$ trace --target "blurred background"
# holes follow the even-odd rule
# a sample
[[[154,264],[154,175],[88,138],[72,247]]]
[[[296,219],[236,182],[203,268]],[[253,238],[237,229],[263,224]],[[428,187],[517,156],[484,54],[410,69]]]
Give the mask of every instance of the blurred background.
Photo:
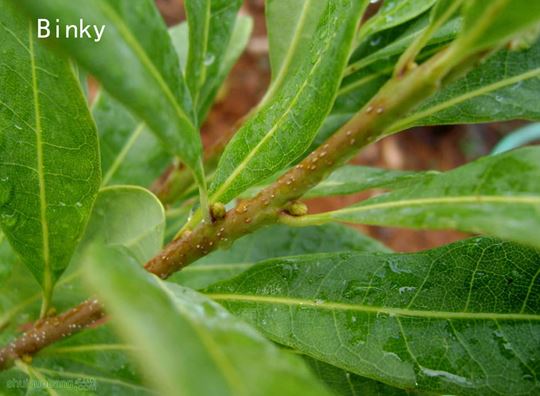
[[[451,169],[482,156],[489,154],[500,140],[511,132],[525,125],[527,123],[517,121],[504,123],[417,128],[386,138],[362,151],[353,161],[357,164],[391,169],[410,170],[425,170],[430,169],[442,171]],[[205,146],[209,146],[224,135],[229,134],[237,122],[257,104],[265,92],[270,80],[270,70],[264,13],[264,0],[245,0],[242,12],[251,15],[254,21],[254,30],[247,49],[233,70],[218,97],[217,103],[202,130],[202,136]],[[394,250],[403,252],[423,250],[464,238],[467,235],[452,231],[431,231],[427,232],[408,230],[357,226],[364,232],[381,241]],[[370,196],[364,194],[311,200],[308,203],[311,212],[318,212],[336,209]],[[184,14],[182,0],[155,0],[167,24],[172,26],[184,20]]]

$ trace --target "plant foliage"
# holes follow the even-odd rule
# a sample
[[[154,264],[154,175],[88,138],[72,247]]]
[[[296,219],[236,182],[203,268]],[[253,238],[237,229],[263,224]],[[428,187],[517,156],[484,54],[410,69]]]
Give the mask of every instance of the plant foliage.
[[[245,116],[228,144],[203,152],[200,131],[228,75],[249,41],[253,21],[241,13],[241,0],[184,0],[187,21],[167,29],[153,0],[0,0],[0,345],[0,395],[44,394],[282,395],[449,395],[540,395],[540,148],[505,149],[445,172],[391,170],[348,164],[348,160],[366,145],[413,127],[540,119],[540,3],[529,0],[337,0],[265,0],[271,82],[261,102]],[[432,250],[409,253],[394,252],[361,232],[338,223],[431,230],[450,229],[476,235]],[[37,38],[37,19],[49,19],[62,35],[80,23],[106,27],[99,43],[81,36]],[[357,194],[370,192],[370,197],[332,211],[310,214],[301,199]],[[89,73],[100,83],[97,94],[86,88]]]

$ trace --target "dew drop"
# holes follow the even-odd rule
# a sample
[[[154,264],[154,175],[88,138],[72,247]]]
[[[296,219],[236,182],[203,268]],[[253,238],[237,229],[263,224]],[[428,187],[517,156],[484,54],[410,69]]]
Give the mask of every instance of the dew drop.
[[[377,37],[376,37],[371,40],[370,41],[370,45],[373,46],[377,46],[381,41],[381,37],[379,36]]]
[[[399,293],[402,294],[406,292],[412,292],[416,290],[416,287],[400,287],[399,289]]]
[[[215,60],[215,55],[211,53],[208,53],[205,58],[204,60],[204,64],[205,66],[209,66],[213,64]]]

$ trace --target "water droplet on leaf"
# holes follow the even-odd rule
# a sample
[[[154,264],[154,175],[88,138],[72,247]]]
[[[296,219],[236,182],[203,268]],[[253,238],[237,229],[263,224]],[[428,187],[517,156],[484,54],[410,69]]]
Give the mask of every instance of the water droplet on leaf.
[[[204,60],[204,64],[205,66],[209,66],[213,64],[215,60],[215,55],[211,53],[207,53],[205,58]]]

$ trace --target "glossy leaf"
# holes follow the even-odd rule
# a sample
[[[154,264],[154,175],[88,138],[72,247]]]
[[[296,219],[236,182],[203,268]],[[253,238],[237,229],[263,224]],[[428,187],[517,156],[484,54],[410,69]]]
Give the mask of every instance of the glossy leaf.
[[[540,254],[536,251],[508,242],[484,238],[476,238],[429,251],[410,254],[381,254],[357,253],[323,254],[266,261],[259,264],[238,277],[212,286],[206,291],[209,297],[223,304],[232,312],[256,326],[272,340],[349,371],[405,389],[417,389],[449,394],[471,395],[486,394],[512,395],[538,393],[540,383],[536,377],[540,369],[538,357],[540,346],[540,286],[538,274]]]
[[[531,2],[527,0],[472,0],[464,2],[464,27],[461,33],[461,37],[462,50],[466,52],[471,52],[496,46],[502,41],[507,40],[520,33],[528,29],[540,26],[540,3],[535,1]]]
[[[206,78],[206,60],[208,52],[208,42],[210,26],[211,4],[213,0],[185,0],[184,5],[189,28],[189,44],[188,57],[186,67],[186,82],[190,90],[194,102],[196,105],[200,87]]]
[[[116,247],[121,247],[141,265],[145,263],[158,253],[163,243],[163,239],[165,223],[164,209],[158,199],[150,192],[142,188],[129,186],[115,186],[102,189],[99,195],[86,233],[74,259],[81,262],[88,259],[81,256],[90,254],[89,252],[97,246]]]
[[[100,139],[101,162],[103,178],[102,185],[136,185],[148,187],[162,174],[171,161],[171,156],[166,150],[161,142],[144,123],[137,118],[121,103],[102,90],[100,90],[92,106],[92,112],[97,125]],[[182,71],[186,62],[189,43],[187,23],[181,23],[169,29],[171,40],[179,59]]]
[[[142,121],[138,120],[119,102],[104,92],[100,92],[92,109],[93,115],[96,121],[100,142],[101,161],[103,178],[102,186],[127,184],[148,187],[162,174],[171,161],[171,155],[166,151],[161,143]]]
[[[272,82],[264,101],[268,101],[283,85],[290,76],[292,71],[301,64],[304,58],[310,56],[310,46],[319,24],[321,16],[328,4],[329,0],[321,0],[317,2],[301,0],[284,1],[280,0],[266,0],[265,6],[266,22],[268,29],[269,55],[272,74]]]
[[[355,396],[359,395],[364,396],[402,396],[410,394],[420,394],[416,392],[410,392],[397,388],[389,386],[374,380],[359,376],[337,367],[303,355],[304,359],[316,374],[333,392],[337,396]]]
[[[303,197],[310,198],[325,196],[344,195],[356,193],[375,188],[385,188],[394,189],[403,184],[407,184],[412,179],[418,180],[424,176],[424,173],[418,172],[412,172],[382,169],[362,166],[346,165],[333,172],[329,177],[322,181]]]
[[[518,119],[538,120],[540,116],[532,98],[539,87],[540,41],[536,41],[528,48],[517,51],[503,50],[476,67],[464,77],[448,85],[418,107],[412,113],[396,122],[387,132],[394,133],[414,126],[490,122]],[[402,52],[421,31],[422,24],[420,20],[409,32],[404,33],[401,38],[350,65],[351,70],[361,70],[345,78],[333,110],[320,132],[316,142],[320,143],[359,111],[384,83],[392,72],[395,61],[394,55]],[[423,53],[428,54],[454,37],[460,26],[458,19],[448,23],[434,35]]]
[[[192,94],[196,103],[199,122],[202,123],[225,77],[247,43],[246,28],[246,17],[236,17],[241,4],[242,0],[190,0],[185,2],[187,17],[189,25],[189,36],[190,40],[189,55],[186,70],[186,79],[192,90]],[[233,59],[227,59],[229,54],[236,52]]]
[[[202,89],[198,104],[200,120],[205,120],[208,113],[221,87],[235,64],[245,49],[248,44],[253,27],[253,20],[248,16],[237,16],[234,28],[230,34],[230,40],[225,53],[220,55],[222,59],[218,59],[213,53],[213,57],[208,54],[207,63],[212,63],[207,66],[207,80]],[[211,43],[213,48],[222,46],[221,34],[216,37],[217,43]],[[219,23],[219,14],[214,17],[217,18]]]
[[[162,174],[171,160],[171,156],[151,131],[128,111],[122,104],[101,90],[93,107],[93,114],[99,131],[102,164],[103,186],[109,185],[128,184],[148,187]],[[216,90],[223,81],[247,44],[247,40],[251,31],[252,22],[250,17],[239,17],[228,49],[221,64],[219,73],[216,77]],[[187,62],[188,41],[188,27],[186,23],[182,23],[168,30],[182,66]],[[206,107],[210,107],[213,97]]]
[[[119,252],[111,251],[97,251],[90,266],[86,268],[85,276],[111,313],[111,321],[123,338],[138,346],[135,356],[153,384],[163,395],[236,395],[240,394],[259,395],[295,395],[305,392],[316,395],[328,393],[317,383],[298,358],[283,353],[247,325],[239,321],[215,303],[189,289],[163,282],[145,271]]]
[[[312,141],[317,131],[331,107],[339,82],[340,76],[347,60],[354,30],[367,1],[348,1],[336,3],[330,2],[322,14],[309,46],[309,52],[287,73],[286,84],[273,95],[273,99],[266,102],[238,132],[228,145],[221,159],[212,182],[211,193],[211,200],[227,202],[252,185],[284,168],[302,154]]]
[[[0,26],[2,62],[0,66],[0,182],[0,222],[4,233],[14,249],[41,285],[46,299],[50,297],[54,283],[66,268],[83,233],[100,183],[99,157],[97,134],[78,81],[69,62],[46,49],[36,38],[36,33],[29,23],[15,12],[8,0],[1,0]]]
[[[428,25],[422,32],[420,36],[410,45],[400,58],[395,67],[394,75],[399,75],[406,72],[416,65],[416,61],[418,56],[422,50],[428,43],[433,35],[448,21],[455,17],[461,14],[460,13],[464,0],[440,0],[435,3],[430,12]]]
[[[353,194],[371,189],[381,188],[394,189],[398,187],[403,183],[407,183],[413,178],[422,178],[425,172],[419,172],[392,170],[363,166],[349,165],[345,165],[333,172],[326,178],[302,196],[305,198],[312,198],[329,196]],[[257,186],[251,188],[241,195],[241,198],[251,198],[255,196],[262,190],[279,178],[281,174],[276,175]],[[430,171],[431,174],[439,172],[434,171]]]
[[[366,22],[361,28],[359,32],[359,40],[376,32],[388,29],[397,26],[415,18],[432,7],[437,0],[384,0],[384,1],[378,13]]]
[[[347,68],[333,108],[320,130],[312,146],[312,150],[322,143],[338,129],[354,116],[378,91],[389,79],[401,54],[419,37],[429,24],[429,15],[424,15],[402,26],[372,35],[369,40],[359,47],[356,51],[351,62]],[[420,54],[417,60],[423,60],[431,56],[454,39],[460,28],[460,20],[456,18],[446,24],[433,35],[428,42],[427,46]]]
[[[410,114],[400,120],[390,128],[390,132],[400,131],[415,126],[450,124],[490,122],[517,119],[540,120],[540,110],[535,104],[536,93],[540,90],[540,39],[528,49],[519,51],[513,51],[505,50],[501,51],[473,70],[461,79],[449,85],[422,104]]]
[[[430,15],[423,15],[405,24],[391,30],[377,33],[371,36],[368,42],[363,43],[356,49],[348,66],[345,72],[345,76],[349,76],[355,72],[367,69],[373,72],[377,71],[382,72],[381,67],[392,70],[396,62],[396,56],[400,55],[407,50],[409,46],[419,39],[429,27],[432,22]],[[461,26],[461,18],[455,18],[446,23],[433,34],[429,39],[427,44],[433,48],[436,45],[441,48],[445,44],[454,39],[458,33]],[[356,81],[359,76],[344,79],[342,88],[350,85]]]
[[[353,229],[337,224],[328,224],[323,226],[313,227],[293,228],[281,225],[277,225],[265,228],[235,241],[230,249],[214,252],[192,264],[172,276],[169,281],[194,288],[202,288],[218,281],[230,278],[241,273],[251,267],[257,262],[265,259],[313,253],[348,251],[377,252],[390,252],[387,248],[377,241],[368,237]]]
[[[59,0],[45,0],[37,2],[32,0],[15,1],[35,18],[47,18],[53,21],[59,18],[61,29],[65,29],[65,24],[78,24],[82,14],[86,24],[101,26],[106,25],[105,30],[99,43],[89,39],[60,39],[53,41],[61,46],[86,69],[100,81],[108,92],[119,100],[135,114],[141,118],[159,138],[164,146],[171,154],[178,155],[195,174],[196,178],[202,183],[203,175],[201,163],[202,147],[198,132],[194,125],[191,98],[182,78],[178,59],[165,25],[152,0],[140,0],[136,2],[129,0],[93,0],[76,3]]]
[[[312,224],[334,221],[425,229],[457,229],[462,231],[487,234],[540,247],[538,236],[540,229],[540,148],[530,147],[482,159],[445,173],[426,174],[421,180],[412,179],[409,186],[403,186],[390,193],[366,200],[345,209],[300,218],[299,223]]]

